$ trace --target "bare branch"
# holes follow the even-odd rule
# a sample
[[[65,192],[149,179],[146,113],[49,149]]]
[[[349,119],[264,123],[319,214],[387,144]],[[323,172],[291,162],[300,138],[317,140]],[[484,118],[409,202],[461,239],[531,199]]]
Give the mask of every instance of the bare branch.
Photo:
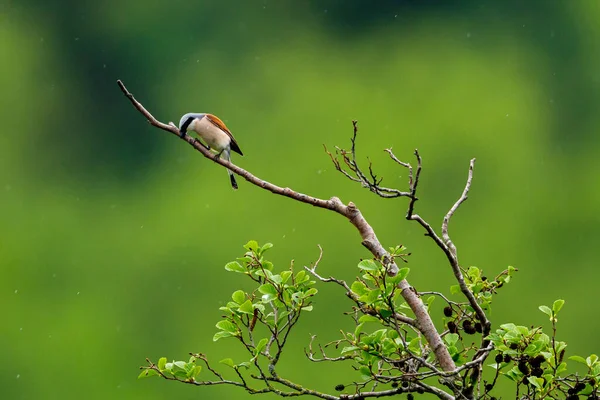
[[[451,208],[446,215],[443,220],[442,229],[442,236],[445,243],[448,247],[454,256],[457,257],[457,251],[455,246],[451,240],[448,231],[448,227],[450,220],[459,207],[463,202],[467,200],[473,177],[473,172],[474,168],[475,158],[470,161],[469,171],[467,181],[464,189],[460,197]]]

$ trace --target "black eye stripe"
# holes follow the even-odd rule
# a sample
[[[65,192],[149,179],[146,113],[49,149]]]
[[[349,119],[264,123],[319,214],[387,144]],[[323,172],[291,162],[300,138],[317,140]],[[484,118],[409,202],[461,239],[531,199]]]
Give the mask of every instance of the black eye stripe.
[[[180,130],[180,132],[186,132],[188,127],[195,118],[196,117],[188,117],[188,118],[181,127]]]

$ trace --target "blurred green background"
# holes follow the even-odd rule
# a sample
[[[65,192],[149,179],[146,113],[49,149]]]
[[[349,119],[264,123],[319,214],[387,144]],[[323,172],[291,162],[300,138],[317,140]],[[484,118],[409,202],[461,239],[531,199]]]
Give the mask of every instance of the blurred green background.
[[[172,136],[149,126],[120,92],[115,82],[119,78],[158,119],[177,122],[184,112],[212,112],[223,118],[235,135],[245,156],[234,155],[234,163],[273,183],[324,198],[335,196],[358,205],[386,247],[403,243],[412,251],[410,282],[419,290],[448,290],[453,278],[443,255],[415,223],[405,222],[406,199],[382,200],[336,173],[322,147],[349,146],[352,118],[359,121],[358,153],[364,166],[368,155],[387,186],[406,188],[406,172],[390,161],[382,150],[391,145],[398,156],[411,163],[414,147],[419,149],[425,161],[417,211],[436,226],[464,187],[469,158],[478,157],[471,196],[452,221],[451,231],[464,266],[477,265],[491,277],[511,264],[520,269],[516,279],[497,296],[491,317],[494,324],[506,322],[549,326],[537,307],[562,297],[566,300],[558,336],[569,343],[569,355],[596,353],[600,312],[589,293],[598,287],[597,251],[599,212],[600,5],[594,1],[355,1],[351,0],[77,1],[0,1],[0,265],[1,339],[0,393],[7,399],[77,399],[248,398],[240,389],[189,386],[158,380],[135,380],[145,357],[185,359],[188,352],[205,352],[215,361],[230,355],[239,363],[246,355],[231,341],[212,342],[220,307],[236,288],[250,288],[241,276],[224,272],[223,265],[243,253],[242,245],[249,239],[276,244],[269,254],[278,267],[309,265],[323,246],[322,273],[352,280],[359,258],[369,256],[352,226],[340,216],[262,191],[240,179],[240,190],[233,192],[224,171]],[[301,352],[313,332],[324,341],[335,339],[352,322],[341,314],[351,305],[336,286],[320,285],[314,311],[301,320],[282,364],[282,375],[331,393],[334,386],[359,377],[347,367],[311,364]],[[500,395],[512,396],[506,385]]]

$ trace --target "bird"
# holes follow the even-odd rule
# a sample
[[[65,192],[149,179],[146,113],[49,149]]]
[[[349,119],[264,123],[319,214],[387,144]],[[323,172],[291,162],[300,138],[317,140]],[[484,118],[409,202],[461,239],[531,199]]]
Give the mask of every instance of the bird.
[[[186,113],[181,118],[179,125],[180,136],[184,137],[187,131],[195,131],[205,143],[206,148],[216,151],[215,160],[222,155],[225,160],[230,161],[231,150],[243,156],[243,154],[231,132],[226,126],[223,121],[213,114],[205,113]],[[232,171],[227,169],[233,189],[239,189]]]

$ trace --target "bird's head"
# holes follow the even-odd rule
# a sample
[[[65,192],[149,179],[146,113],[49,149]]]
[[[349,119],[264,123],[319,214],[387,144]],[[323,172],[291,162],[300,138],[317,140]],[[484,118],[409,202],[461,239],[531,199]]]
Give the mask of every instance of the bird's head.
[[[180,136],[184,136],[188,129],[193,129],[193,124],[194,124],[196,120],[201,120],[207,114],[201,113],[187,113],[182,116],[180,120],[179,127]]]

